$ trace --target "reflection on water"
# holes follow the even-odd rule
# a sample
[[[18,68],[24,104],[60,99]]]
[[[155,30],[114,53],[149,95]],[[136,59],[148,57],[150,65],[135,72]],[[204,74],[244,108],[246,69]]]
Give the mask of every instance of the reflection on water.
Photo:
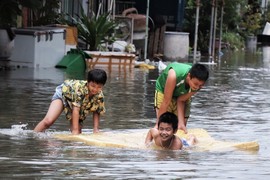
[[[36,134],[31,130],[43,117],[47,111],[54,88],[65,79],[73,76],[60,69],[19,69],[8,71],[0,71],[0,143],[0,174],[2,179],[61,179],[65,178],[74,179],[171,179],[179,178],[186,179],[248,179],[252,178],[263,179],[270,177],[269,168],[269,145],[270,125],[269,121],[270,113],[270,63],[269,51],[268,47],[261,47],[254,53],[225,53],[218,65],[209,65],[211,76],[205,87],[193,98],[192,111],[188,126],[190,128],[204,128],[215,138],[221,140],[249,141],[258,140],[261,149],[255,153],[241,151],[195,152],[191,150],[174,152],[170,151],[138,150],[93,147],[77,142],[67,142],[54,139],[52,135],[56,133],[68,133],[68,124],[63,115],[46,133]],[[108,81],[104,89],[107,111],[106,115],[102,117],[101,124],[102,131],[124,131],[128,129],[145,129],[153,126],[155,122],[155,114],[153,106],[155,80],[159,74],[158,70],[128,69],[113,68],[110,72],[105,68],[108,73]],[[85,124],[84,132],[92,133],[92,122],[90,117]]]
[[[264,66],[264,67],[268,67],[269,69],[270,65],[270,46],[263,46],[262,49],[262,55]]]

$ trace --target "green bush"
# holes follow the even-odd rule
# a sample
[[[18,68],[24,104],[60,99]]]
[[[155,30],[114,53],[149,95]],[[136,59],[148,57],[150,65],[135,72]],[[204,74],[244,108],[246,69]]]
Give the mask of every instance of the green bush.
[[[222,37],[222,41],[228,44],[228,47],[232,50],[238,50],[244,48],[244,38],[237,33],[233,32],[225,32]]]
[[[81,11],[80,15],[76,15],[76,17],[71,17],[73,16],[68,15],[68,20],[63,19],[63,17],[59,20],[61,24],[65,23],[71,26],[76,26],[78,30],[78,36],[86,45],[88,50],[93,51],[101,50],[103,45],[107,43],[113,43],[116,39],[114,35],[115,29],[117,27],[117,23],[112,19],[110,19],[110,13],[108,12],[101,15],[97,17],[94,13],[89,17],[85,14],[82,7],[81,6]]]

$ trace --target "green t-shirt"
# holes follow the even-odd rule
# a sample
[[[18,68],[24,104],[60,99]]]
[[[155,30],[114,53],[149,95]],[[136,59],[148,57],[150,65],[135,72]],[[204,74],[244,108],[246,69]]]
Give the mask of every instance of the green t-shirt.
[[[173,97],[177,97],[184,94],[188,93],[190,91],[190,87],[187,87],[186,89],[186,83],[185,81],[189,71],[191,69],[191,65],[182,63],[175,62],[170,64],[166,67],[166,68],[161,74],[158,78],[156,82],[156,90],[160,92],[164,93],[164,90],[168,74],[168,72],[170,69],[174,69],[175,71],[177,80],[176,81],[176,86],[173,92]]]

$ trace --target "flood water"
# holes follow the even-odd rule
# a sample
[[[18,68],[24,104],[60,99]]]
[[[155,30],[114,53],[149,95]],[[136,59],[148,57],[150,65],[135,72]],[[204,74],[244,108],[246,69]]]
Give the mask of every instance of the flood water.
[[[56,133],[68,133],[68,124],[63,114],[46,133],[33,133],[32,129],[44,116],[47,111],[51,97],[56,86],[70,76],[62,70],[53,68],[45,69],[36,69],[24,68],[0,71],[0,179],[253,179],[270,179],[270,155],[269,151],[270,143],[269,139],[270,135],[270,47],[265,47],[251,53],[225,53],[216,65],[207,65],[210,70],[210,78],[205,87],[194,97],[189,121],[188,128],[202,128],[208,131],[211,136],[218,140],[231,141],[250,141],[257,140],[260,145],[259,151],[253,152],[231,150],[227,151],[213,151],[195,152],[191,150],[177,151],[143,150],[108,148],[89,146],[79,142],[71,142],[54,139],[52,135]],[[102,131],[124,132],[136,129],[147,129],[154,126],[155,120],[155,114],[153,108],[155,80],[159,74],[158,70],[147,70],[135,68],[130,70],[114,68],[110,70],[106,69],[109,77],[104,89],[107,111],[106,115],[102,117],[100,125]],[[85,123],[83,133],[92,133],[92,121],[89,117]]]

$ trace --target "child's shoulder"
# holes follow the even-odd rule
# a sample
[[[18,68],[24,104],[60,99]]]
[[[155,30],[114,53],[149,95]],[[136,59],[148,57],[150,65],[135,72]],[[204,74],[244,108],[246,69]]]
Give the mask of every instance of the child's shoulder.
[[[150,131],[153,137],[155,137],[159,135],[158,129],[154,128],[151,128]]]
[[[80,80],[72,79],[68,79],[64,81],[64,85],[73,86],[86,86],[87,85],[87,81],[85,80]]]
[[[175,135],[174,136],[174,140],[172,149],[177,150],[178,150],[182,149],[183,145],[181,138]]]
[[[72,83],[87,83],[87,81],[86,80],[74,79],[67,79],[63,81],[65,82],[69,83],[67,82]]]
[[[180,137],[176,135],[174,135],[174,141],[182,143],[180,142],[182,142]]]
[[[181,144],[182,146],[183,140],[182,142],[182,138],[178,137],[179,136],[174,135],[174,140],[177,144]]]
[[[154,132],[158,132],[158,129],[156,128],[150,128],[150,131]]]

